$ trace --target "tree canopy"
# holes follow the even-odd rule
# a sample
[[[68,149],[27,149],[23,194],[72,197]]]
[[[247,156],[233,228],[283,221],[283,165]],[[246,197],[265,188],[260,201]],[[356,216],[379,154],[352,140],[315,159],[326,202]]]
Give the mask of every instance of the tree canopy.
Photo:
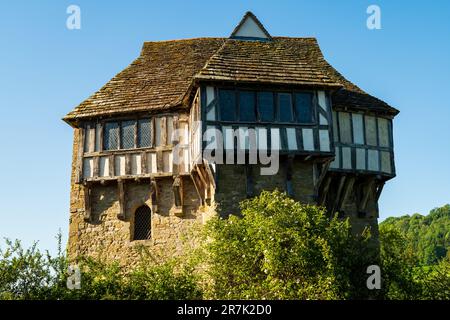
[[[450,248],[450,205],[448,204],[441,207],[431,210],[429,214],[425,216],[417,213],[412,215],[407,215],[399,217],[390,217],[381,223],[380,227],[392,226],[399,229],[402,234],[407,240],[411,248],[416,254],[418,258],[417,262],[421,265],[431,265],[437,263],[449,254]]]

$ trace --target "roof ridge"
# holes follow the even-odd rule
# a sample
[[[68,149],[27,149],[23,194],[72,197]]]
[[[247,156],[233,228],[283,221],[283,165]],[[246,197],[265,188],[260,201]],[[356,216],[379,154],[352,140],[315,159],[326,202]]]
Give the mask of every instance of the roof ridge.
[[[228,39],[225,37],[194,37],[190,38],[174,39],[163,40],[147,41],[142,42],[145,44],[148,43],[158,43],[177,42],[186,41],[205,40],[211,40]]]

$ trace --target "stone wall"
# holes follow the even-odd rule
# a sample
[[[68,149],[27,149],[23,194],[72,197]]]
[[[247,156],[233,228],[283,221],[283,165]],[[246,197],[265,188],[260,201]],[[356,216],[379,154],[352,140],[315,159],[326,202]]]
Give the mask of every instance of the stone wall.
[[[217,206],[217,210],[221,215],[226,216],[230,214],[235,214],[239,212],[239,202],[247,198],[247,187],[246,183],[247,179],[245,165],[217,165],[217,188],[215,196],[215,201]],[[306,162],[294,161],[292,168],[292,174],[293,198],[301,202],[311,204],[315,203],[313,168],[313,162]],[[273,190],[286,191],[286,174],[285,169],[281,167],[277,174],[273,175],[260,175],[260,165],[252,165],[252,175],[254,190],[254,195],[258,195],[262,190]]]
[[[91,199],[91,218],[89,222],[84,221],[84,186],[74,183],[75,174],[76,152],[74,152],[71,191],[70,218],[68,252],[70,259],[81,256],[100,256],[108,260],[115,260],[125,264],[133,263],[139,255],[139,246],[148,247],[156,255],[171,256],[182,252],[185,237],[196,223],[203,223],[208,212],[207,208],[200,208],[200,202],[194,186],[189,177],[183,177],[184,197],[183,215],[177,217],[174,206],[174,198],[172,190],[173,178],[169,177],[157,179],[158,193],[159,197],[157,207],[157,212],[152,212],[152,236],[150,240],[132,241],[134,214],[135,210],[144,204],[152,208],[153,204],[150,195],[150,185],[148,180],[125,182],[126,203],[124,220],[118,219],[117,215],[119,211],[118,190],[117,182],[112,181],[103,185],[99,183],[92,186]],[[78,130],[75,131],[74,151],[77,150],[77,140]]]

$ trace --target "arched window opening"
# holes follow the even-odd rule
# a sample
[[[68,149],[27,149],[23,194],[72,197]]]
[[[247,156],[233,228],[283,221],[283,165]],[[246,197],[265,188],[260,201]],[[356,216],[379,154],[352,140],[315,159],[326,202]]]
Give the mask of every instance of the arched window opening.
[[[145,205],[136,209],[134,219],[134,235],[133,240],[146,240],[151,238],[151,211],[149,207]]]

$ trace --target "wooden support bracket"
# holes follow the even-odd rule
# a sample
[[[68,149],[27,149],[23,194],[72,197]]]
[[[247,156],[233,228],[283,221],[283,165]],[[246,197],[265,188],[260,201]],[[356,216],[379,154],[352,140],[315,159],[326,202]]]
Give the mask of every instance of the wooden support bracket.
[[[151,180],[150,178],[150,195],[152,206],[152,210],[155,214],[156,213],[158,212],[159,194],[158,188],[157,184],[156,179],[152,178]]]
[[[210,182],[213,188],[217,188],[216,187],[215,177],[212,171],[209,163],[205,160],[204,163],[205,169],[208,176]]]
[[[367,205],[369,197],[373,192],[373,188],[375,183],[375,179],[372,177],[370,178],[369,178],[364,182],[362,190],[363,193],[359,203],[358,210],[360,212],[365,212],[367,208]]]
[[[321,206],[325,205],[325,204],[328,194],[332,179],[331,175],[327,175],[322,185],[321,191],[319,195],[319,199],[318,204]]]
[[[331,212],[333,214],[337,211],[339,204],[342,192],[346,179],[346,175],[342,175],[339,180],[338,187],[336,192],[334,201]]]
[[[315,187],[315,193],[318,194],[322,183],[324,179],[332,161],[330,160],[323,163],[322,163],[319,176],[316,182]]]
[[[123,220],[125,219],[125,212],[126,202],[126,198],[125,191],[126,193],[124,181],[122,179],[118,179],[118,191],[119,207],[119,211],[117,215],[118,219]]]
[[[83,187],[84,189],[84,219],[86,222],[90,222],[91,220],[91,188],[90,184],[86,183],[85,183]]]
[[[173,192],[175,201],[175,207],[178,209],[182,209],[183,206],[183,184],[182,177],[178,176],[174,176],[174,181],[172,187]],[[182,210],[177,212],[182,215]]]
[[[376,192],[375,201],[376,199],[377,203],[380,197],[385,184],[385,181],[382,181],[378,184]]]
[[[201,185],[202,183],[200,179],[196,170],[192,170],[190,175],[197,193],[199,197],[202,206],[203,205],[205,204],[204,192],[202,192]]]
[[[350,177],[347,179],[343,189],[342,196],[340,197],[336,211],[341,211],[341,210],[353,188],[355,180],[355,177]]]

